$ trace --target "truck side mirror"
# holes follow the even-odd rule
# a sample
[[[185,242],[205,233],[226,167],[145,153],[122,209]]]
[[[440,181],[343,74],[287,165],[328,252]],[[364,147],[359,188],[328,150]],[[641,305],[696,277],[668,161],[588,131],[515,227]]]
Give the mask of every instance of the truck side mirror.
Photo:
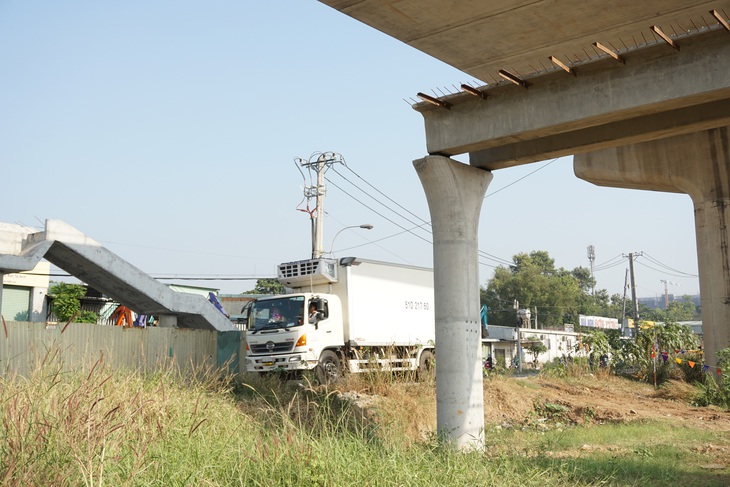
[[[253,305],[253,301],[250,301],[244,305],[241,310],[241,316],[239,320],[243,325],[244,330],[247,330],[249,327],[249,319],[251,315],[251,310]]]

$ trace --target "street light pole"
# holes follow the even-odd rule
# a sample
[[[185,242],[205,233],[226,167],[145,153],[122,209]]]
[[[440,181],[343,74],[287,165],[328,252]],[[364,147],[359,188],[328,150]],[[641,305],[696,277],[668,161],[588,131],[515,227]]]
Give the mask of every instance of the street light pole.
[[[348,226],[343,228],[335,234],[335,235],[332,240],[331,247],[329,252],[329,256],[333,254],[334,244],[336,239],[339,234],[348,229],[359,228],[369,230],[374,228],[375,227],[371,224],[360,224],[362,225],[358,225]]]

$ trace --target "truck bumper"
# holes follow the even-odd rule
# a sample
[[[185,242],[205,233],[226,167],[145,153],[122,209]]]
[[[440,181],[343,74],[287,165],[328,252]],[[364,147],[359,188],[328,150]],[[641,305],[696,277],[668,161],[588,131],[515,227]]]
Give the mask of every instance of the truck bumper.
[[[317,364],[318,360],[307,360],[306,354],[292,354],[288,355],[246,356],[246,368],[247,372],[264,372],[280,370],[286,371],[307,370],[313,369]]]

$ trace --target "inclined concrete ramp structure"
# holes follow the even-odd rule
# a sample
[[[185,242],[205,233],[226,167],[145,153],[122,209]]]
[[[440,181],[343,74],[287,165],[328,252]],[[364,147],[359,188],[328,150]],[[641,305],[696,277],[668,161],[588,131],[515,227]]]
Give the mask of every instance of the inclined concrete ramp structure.
[[[38,231],[34,228],[0,222],[0,280],[3,274],[31,270],[43,258],[139,314],[153,315],[159,318],[160,326],[226,331],[235,330],[229,320],[204,297],[200,295],[175,292],[71,226],[60,220],[46,220],[44,231]],[[0,305],[2,300],[0,292]]]

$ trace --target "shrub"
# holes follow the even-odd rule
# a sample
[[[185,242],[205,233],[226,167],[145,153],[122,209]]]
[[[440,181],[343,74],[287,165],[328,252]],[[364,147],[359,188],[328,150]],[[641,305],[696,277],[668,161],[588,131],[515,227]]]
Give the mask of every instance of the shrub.
[[[81,310],[81,306],[80,299],[87,294],[87,287],[78,284],[58,283],[52,286],[49,290],[49,294],[54,296],[52,307],[54,313],[59,320],[65,322],[73,320],[79,323],[96,323],[98,317],[96,313],[89,311]]]
[[[695,405],[706,406],[712,404],[726,409],[730,409],[730,348],[726,348],[718,352],[718,363],[717,365],[720,370],[719,380],[715,381],[715,377],[711,374],[705,374],[704,382],[697,382],[698,394],[694,401]]]

